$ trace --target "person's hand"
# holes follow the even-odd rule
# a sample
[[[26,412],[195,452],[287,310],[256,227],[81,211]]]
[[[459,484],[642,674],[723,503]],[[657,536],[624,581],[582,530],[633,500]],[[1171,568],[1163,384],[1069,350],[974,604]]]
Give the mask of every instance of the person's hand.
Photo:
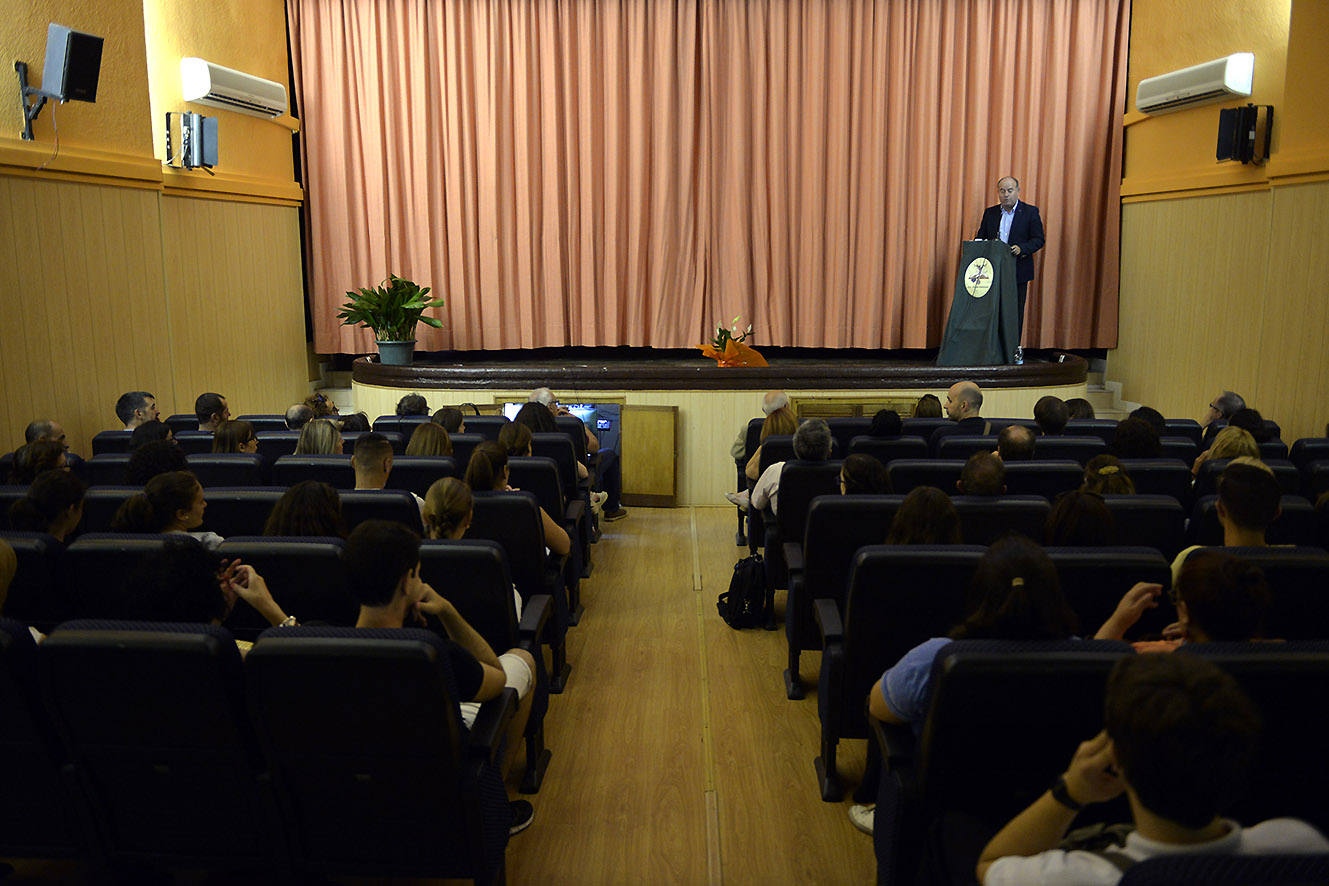
[[[1019,245],[1011,245],[1010,250],[1011,254],[1018,257],[1022,254]]]
[[[1193,475],[1198,475],[1202,465],[1210,458],[1210,451],[1206,450],[1199,455],[1195,460],[1191,471]]]
[[[1185,623],[1181,622],[1174,622],[1163,629],[1162,635],[1165,639],[1175,641],[1185,640],[1187,633],[1187,627]]]
[[[223,560],[217,574],[218,584],[226,600],[228,610],[234,605],[237,595],[231,586],[231,582],[241,561],[237,558],[229,561]]]
[[[514,492],[520,491],[519,487],[515,487],[510,485],[505,485],[505,491]]]
[[[1111,741],[1106,732],[1102,730],[1098,735],[1079,745],[1063,777],[1072,800],[1081,804],[1099,803],[1113,799],[1124,791],[1125,785],[1120,773],[1115,770]]]
[[[1162,592],[1162,584],[1139,582],[1124,594],[1113,613],[1095,635],[1095,639],[1122,639],[1126,631],[1137,622],[1146,609],[1158,607],[1157,599]]]
[[[264,579],[256,572],[252,566],[244,565],[235,565],[233,574],[229,581],[229,585],[232,591],[240,598],[251,604],[257,609],[261,604],[273,602],[270,592]]]

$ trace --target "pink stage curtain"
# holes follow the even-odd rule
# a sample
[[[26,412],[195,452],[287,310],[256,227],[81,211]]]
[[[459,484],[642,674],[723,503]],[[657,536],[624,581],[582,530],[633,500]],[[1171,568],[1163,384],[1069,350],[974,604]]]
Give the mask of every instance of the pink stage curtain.
[[[754,324],[755,344],[868,348],[933,347],[939,343],[951,299],[960,241],[972,237],[1003,173],[1021,178],[1023,199],[1040,207],[1049,236],[1031,285],[1025,339],[1028,346],[1107,347],[1116,345],[1120,176],[1129,0],[287,0],[306,175],[309,271],[316,348],[323,353],[372,350],[371,333],[339,326],[335,316],[347,289],[373,284],[390,272],[430,285],[447,300],[442,331],[419,327],[420,348],[486,349],[578,345],[691,346],[740,313]]]

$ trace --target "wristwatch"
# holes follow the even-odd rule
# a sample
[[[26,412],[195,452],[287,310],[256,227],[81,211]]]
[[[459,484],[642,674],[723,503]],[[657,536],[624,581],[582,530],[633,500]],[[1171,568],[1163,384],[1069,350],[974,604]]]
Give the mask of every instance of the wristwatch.
[[[289,615],[277,627],[290,627],[299,626],[299,623],[294,615]]]
[[[1056,801],[1065,807],[1073,811],[1078,811],[1082,809],[1084,804],[1075,801],[1070,794],[1063,774],[1058,776],[1054,783],[1050,788],[1050,793]]]

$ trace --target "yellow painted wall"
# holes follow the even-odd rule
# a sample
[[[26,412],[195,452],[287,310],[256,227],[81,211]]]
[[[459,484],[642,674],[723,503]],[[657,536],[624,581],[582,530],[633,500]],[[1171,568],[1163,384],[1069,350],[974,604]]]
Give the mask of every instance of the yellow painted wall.
[[[1272,167],[1275,174],[1297,175],[1307,173],[1324,173],[1329,167],[1329,114],[1325,113],[1324,100],[1329,73],[1329,3],[1318,0],[1299,0],[1294,5],[1287,53],[1288,81],[1293,87],[1286,90],[1281,131],[1281,151]]]

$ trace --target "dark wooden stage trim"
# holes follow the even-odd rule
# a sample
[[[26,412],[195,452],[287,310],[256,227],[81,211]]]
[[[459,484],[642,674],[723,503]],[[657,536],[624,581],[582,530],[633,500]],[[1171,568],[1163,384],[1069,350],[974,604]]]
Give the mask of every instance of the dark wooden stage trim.
[[[568,348],[556,349],[420,353],[415,364],[407,367],[381,366],[375,357],[359,357],[353,363],[354,382],[392,388],[528,389],[538,387],[615,390],[895,389],[946,388],[959,381],[971,381],[985,388],[1059,386],[1085,383],[1088,364],[1082,357],[1062,352],[1048,352],[1040,358],[1028,356],[1023,366],[967,367],[936,367],[933,351],[890,351],[783,348],[758,348],[772,365],[763,368],[719,367],[699,353],[680,349],[622,348]]]

